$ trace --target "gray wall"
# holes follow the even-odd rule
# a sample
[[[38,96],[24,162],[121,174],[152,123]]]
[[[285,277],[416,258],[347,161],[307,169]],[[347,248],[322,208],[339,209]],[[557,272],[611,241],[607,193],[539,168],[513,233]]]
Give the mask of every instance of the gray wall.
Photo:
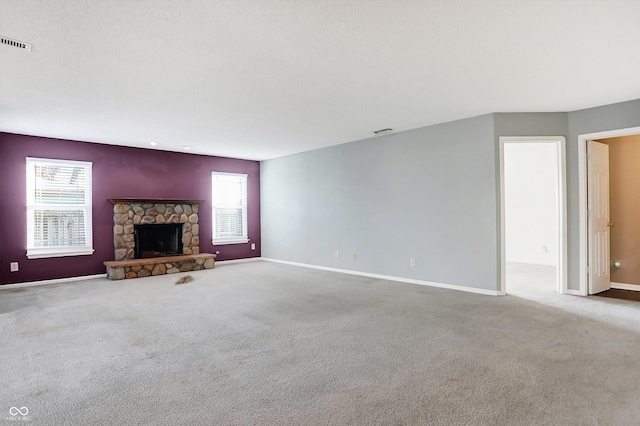
[[[578,173],[577,138],[579,134],[640,126],[640,100],[567,113],[497,113],[360,141],[266,161],[261,164],[261,209],[263,256],[288,261],[492,290],[499,288],[499,182],[499,136],[565,136],[567,141],[568,231],[569,289],[578,289]],[[411,256],[418,260],[415,268],[408,266]],[[340,259],[333,258],[335,250],[340,250]],[[351,260],[351,252],[357,252],[357,260]]]
[[[497,290],[496,190],[493,116],[487,115],[341,145],[261,162],[261,208],[263,256],[282,260],[493,290]],[[418,259],[415,267],[409,267],[411,257]],[[357,260],[351,260],[351,252],[357,252]],[[340,250],[340,258],[336,260],[333,253]]]

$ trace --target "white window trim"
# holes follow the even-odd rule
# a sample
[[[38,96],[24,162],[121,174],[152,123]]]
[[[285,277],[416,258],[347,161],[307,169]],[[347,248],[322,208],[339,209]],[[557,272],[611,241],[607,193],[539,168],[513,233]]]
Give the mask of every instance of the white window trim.
[[[248,243],[250,240],[247,238],[243,238],[237,237],[239,238],[223,238],[215,239],[211,242],[215,245],[222,245],[235,244]]]
[[[90,255],[94,253],[92,237],[92,162],[53,159],[26,157],[26,173],[27,177],[26,181],[27,227],[27,259],[33,259],[85,255]],[[85,219],[86,232],[85,236],[86,246],[64,247],[32,247],[34,239],[34,223],[32,211],[42,206],[35,203],[34,195],[35,183],[32,168],[37,163],[59,164],[62,166],[79,166],[84,168],[86,174],[85,178],[87,183],[85,187],[85,204],[78,206],[68,206],[69,210],[81,207],[85,212]],[[68,207],[66,206],[60,206],[61,210]]]
[[[239,173],[213,172],[212,173],[212,244],[215,245],[240,244],[249,242],[247,222],[248,222],[247,214],[248,182],[248,175]],[[216,228],[215,221],[215,209],[225,207],[238,207],[236,206],[228,206],[216,205],[215,198],[214,178],[218,175],[240,176],[244,178],[245,182],[244,187],[245,191],[243,195],[243,203],[242,207],[243,215],[243,236],[228,238],[230,237],[218,238],[215,237]]]

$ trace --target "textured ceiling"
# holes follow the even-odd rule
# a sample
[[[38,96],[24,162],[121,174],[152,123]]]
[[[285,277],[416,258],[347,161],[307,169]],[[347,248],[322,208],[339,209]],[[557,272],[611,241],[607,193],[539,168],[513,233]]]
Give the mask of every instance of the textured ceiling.
[[[189,152],[260,160],[371,137],[372,131],[388,127],[400,131],[491,112],[534,111],[566,111],[640,98],[640,0],[423,0],[337,0],[167,1],[49,0],[0,0],[0,35],[33,44],[32,52],[0,45],[0,131],[140,147],[180,151],[189,146]]]

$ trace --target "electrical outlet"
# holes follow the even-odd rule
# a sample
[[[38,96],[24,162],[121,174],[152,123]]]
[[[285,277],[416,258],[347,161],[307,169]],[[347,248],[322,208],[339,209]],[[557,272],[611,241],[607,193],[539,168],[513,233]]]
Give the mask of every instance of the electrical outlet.
[[[253,244],[252,242],[251,246],[251,250],[255,250],[256,247],[254,242]]]
[[[334,253],[336,259],[338,259],[340,257],[340,253],[339,251],[335,251],[335,255]]]
[[[356,254],[354,251],[352,254],[352,260],[356,260]]]
[[[10,272],[18,272],[19,270],[19,266],[18,262],[11,262],[10,265]]]
[[[416,259],[414,258],[410,258],[410,266],[412,267],[416,267]]]

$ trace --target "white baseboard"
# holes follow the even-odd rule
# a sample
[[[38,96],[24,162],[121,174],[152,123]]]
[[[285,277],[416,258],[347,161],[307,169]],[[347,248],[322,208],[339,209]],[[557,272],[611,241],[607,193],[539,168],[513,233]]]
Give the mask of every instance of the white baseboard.
[[[640,285],[621,283],[611,282],[611,288],[616,289],[620,289],[634,291],[640,291]]]
[[[94,275],[74,277],[47,280],[10,284],[0,285],[0,290],[12,289],[24,287],[47,285],[62,283],[93,279],[106,278],[106,274],[98,274]]]
[[[309,264],[294,262],[262,257],[261,260],[272,262],[316,269],[361,276],[400,282],[415,284],[461,291],[485,295],[497,296],[501,295],[498,291],[479,289],[468,287],[448,284],[419,280],[385,275],[368,273],[364,272],[349,270],[327,267]]]
[[[216,261],[215,264],[223,264],[221,265],[261,261],[265,261],[315,269],[361,276],[420,285],[424,285],[434,287],[485,295],[496,296],[502,295],[497,291],[481,289],[435,282],[405,278],[393,276],[342,269],[288,261],[262,257],[249,258],[221,261]],[[106,274],[99,274],[95,275],[75,277],[11,284],[0,285],[0,290],[7,289],[54,284],[101,278],[106,278]],[[614,287],[614,282],[611,287]]]
[[[221,261],[215,261],[214,265],[224,264],[223,265],[229,264],[242,263],[253,262],[263,260],[263,258],[259,257],[255,257],[253,258],[249,258],[237,259]]]

